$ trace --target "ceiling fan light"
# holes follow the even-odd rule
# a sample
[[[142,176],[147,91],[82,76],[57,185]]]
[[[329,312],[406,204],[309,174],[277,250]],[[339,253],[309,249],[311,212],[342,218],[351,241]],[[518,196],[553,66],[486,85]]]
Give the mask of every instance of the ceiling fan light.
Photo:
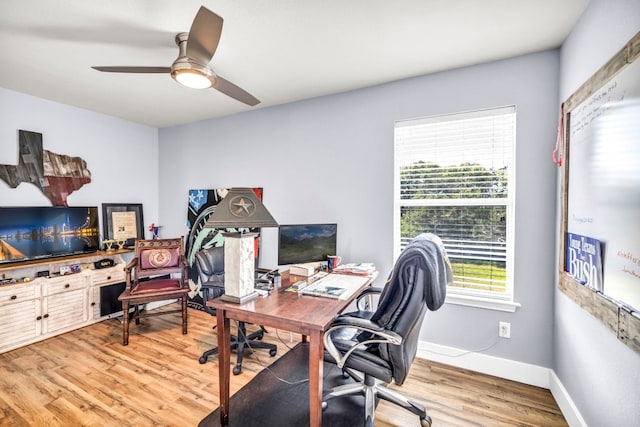
[[[190,88],[199,89],[203,89],[210,88],[213,83],[209,77],[198,70],[194,69],[183,69],[181,70],[176,70],[172,73],[172,77],[181,84]]]

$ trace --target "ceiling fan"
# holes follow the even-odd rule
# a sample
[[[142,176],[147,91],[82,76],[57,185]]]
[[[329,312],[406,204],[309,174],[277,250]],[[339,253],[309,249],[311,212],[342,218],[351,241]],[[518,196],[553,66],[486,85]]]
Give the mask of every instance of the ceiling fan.
[[[200,89],[213,88],[232,98],[251,106],[257,105],[260,101],[246,91],[227,80],[215,74],[209,65],[218,45],[222,30],[223,18],[202,6],[196,15],[188,33],[180,33],[176,35],[175,41],[179,48],[179,55],[170,67],[140,66],[95,66],[91,68],[104,72],[127,73],[170,73],[173,79],[188,87]]]

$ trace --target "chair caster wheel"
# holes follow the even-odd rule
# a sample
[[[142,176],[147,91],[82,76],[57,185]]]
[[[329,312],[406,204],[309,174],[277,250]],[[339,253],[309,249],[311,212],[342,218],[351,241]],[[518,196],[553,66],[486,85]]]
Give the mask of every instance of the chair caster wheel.
[[[207,358],[202,356],[199,359],[199,363],[201,364],[205,364],[207,362]]]
[[[233,369],[233,374],[235,375],[239,375],[241,372],[242,368],[239,366],[235,366]]]
[[[427,416],[424,416],[426,417],[420,419],[420,421],[421,427],[431,427],[432,423],[432,421],[431,417]]]
[[[273,349],[272,348],[269,352],[269,355],[272,357],[276,356],[277,352],[277,350]]]

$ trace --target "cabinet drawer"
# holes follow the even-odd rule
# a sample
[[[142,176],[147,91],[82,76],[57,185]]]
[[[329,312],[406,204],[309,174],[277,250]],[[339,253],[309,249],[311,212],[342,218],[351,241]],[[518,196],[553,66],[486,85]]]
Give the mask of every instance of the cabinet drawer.
[[[70,275],[46,280],[44,283],[44,294],[49,296],[55,294],[72,290],[81,289],[85,287],[85,275]]]
[[[3,285],[0,289],[0,306],[17,302],[29,300],[36,298],[36,286],[32,283],[24,283],[26,284],[12,285]]]
[[[92,281],[92,285],[100,285],[121,282],[125,281],[124,268],[124,264],[117,264],[115,266],[103,269],[93,270],[91,275]]]

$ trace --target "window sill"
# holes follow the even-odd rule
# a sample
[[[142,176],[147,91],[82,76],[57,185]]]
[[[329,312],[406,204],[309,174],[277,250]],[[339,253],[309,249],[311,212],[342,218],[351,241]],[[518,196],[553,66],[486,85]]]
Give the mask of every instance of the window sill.
[[[521,304],[516,302],[503,300],[499,300],[466,295],[448,294],[446,298],[445,302],[449,304],[461,305],[492,310],[510,312],[515,312],[517,308],[521,307]]]

